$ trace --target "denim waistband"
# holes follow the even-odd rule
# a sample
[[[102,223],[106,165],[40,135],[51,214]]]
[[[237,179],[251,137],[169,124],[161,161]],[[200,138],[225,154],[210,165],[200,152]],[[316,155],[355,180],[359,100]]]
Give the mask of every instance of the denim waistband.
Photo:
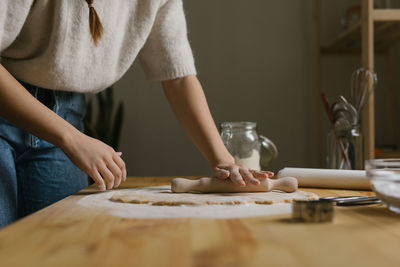
[[[32,96],[33,96],[50,109],[53,110],[55,103],[56,96],[55,95],[55,91],[38,87],[21,81],[20,82],[28,92],[30,92]]]
[[[85,109],[86,105],[84,93],[74,92],[53,90],[40,87],[21,81],[19,81],[26,89],[29,92],[39,101],[67,121],[79,129],[83,131],[82,122],[83,118],[85,114]]]
[[[39,101],[50,109],[57,113],[60,106],[64,106],[68,107],[73,106],[77,107],[82,106],[80,108],[84,113],[84,103],[81,101],[85,99],[84,94],[76,92],[62,91],[54,90],[40,87],[21,81],[19,81],[27,91]]]

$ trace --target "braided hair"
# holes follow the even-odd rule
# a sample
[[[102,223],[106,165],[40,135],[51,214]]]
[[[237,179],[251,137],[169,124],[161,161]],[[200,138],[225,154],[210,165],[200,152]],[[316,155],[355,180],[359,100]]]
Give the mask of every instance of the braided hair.
[[[99,17],[94,7],[93,6],[93,0],[86,0],[87,3],[89,8],[89,21],[90,33],[94,42],[94,43],[97,47],[98,42],[101,38],[103,34],[103,27]]]

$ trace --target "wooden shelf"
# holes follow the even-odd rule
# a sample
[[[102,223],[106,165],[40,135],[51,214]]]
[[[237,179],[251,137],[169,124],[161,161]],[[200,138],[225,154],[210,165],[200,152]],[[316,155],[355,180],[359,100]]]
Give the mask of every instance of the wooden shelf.
[[[379,159],[386,158],[400,158],[400,150],[396,150],[398,151],[383,152],[379,153],[376,154],[376,158],[381,158]]]
[[[337,36],[326,46],[321,47],[321,54],[324,55],[352,54],[361,54],[361,22],[356,23],[352,24],[349,28],[342,32]],[[380,54],[387,52],[388,48],[396,42],[400,41],[400,21],[374,21],[374,43],[375,53]]]
[[[400,40],[400,9],[374,9],[374,0],[360,0],[360,21],[350,25],[348,28],[339,34],[329,43],[325,46],[321,46],[320,39],[321,8],[320,4],[320,0],[314,0],[315,10],[314,18],[315,22],[315,43],[317,51],[316,60],[316,94],[315,101],[318,111],[321,105],[320,96],[323,91],[321,87],[321,58],[325,55],[361,55],[361,68],[374,71],[375,59],[375,55],[385,53],[389,55],[388,51],[391,46]],[[364,134],[364,142],[363,146],[365,159],[371,159],[375,157],[375,133],[374,94],[372,93],[364,107],[362,116],[363,120],[363,125],[362,130]],[[321,116],[316,112],[317,134],[318,138],[317,145],[318,154],[322,156],[322,143]],[[400,157],[400,150],[399,153],[383,153],[382,157]]]
[[[374,9],[373,12],[373,19],[376,23],[376,21],[393,22],[396,21],[400,21],[400,10],[398,9]]]

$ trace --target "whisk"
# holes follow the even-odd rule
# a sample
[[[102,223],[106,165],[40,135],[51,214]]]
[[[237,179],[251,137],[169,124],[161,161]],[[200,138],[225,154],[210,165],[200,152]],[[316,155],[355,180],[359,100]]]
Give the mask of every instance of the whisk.
[[[353,72],[351,79],[351,97],[353,100],[353,104],[357,111],[360,117],[361,112],[364,106],[365,102],[367,102],[369,97],[374,90],[376,86],[377,82],[377,77],[376,73],[370,71],[362,68],[360,68]],[[370,82],[374,82],[372,86],[369,86]]]

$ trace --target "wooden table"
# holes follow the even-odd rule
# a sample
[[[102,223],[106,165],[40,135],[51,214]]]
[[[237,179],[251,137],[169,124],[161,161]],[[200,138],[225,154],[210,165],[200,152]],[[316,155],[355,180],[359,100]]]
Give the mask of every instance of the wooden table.
[[[279,215],[264,217],[232,219],[130,219],[110,216],[104,209],[88,209],[75,204],[79,199],[88,194],[93,193],[93,189],[88,188],[5,228],[0,231],[0,266],[183,266],[400,266],[400,216],[390,212],[382,205],[351,207],[335,207],[335,222],[317,224],[295,223],[290,220],[290,215]],[[166,177],[137,177],[128,179],[122,188],[168,184],[171,178]],[[307,189],[323,196],[358,195],[373,195],[367,191],[358,191]]]

